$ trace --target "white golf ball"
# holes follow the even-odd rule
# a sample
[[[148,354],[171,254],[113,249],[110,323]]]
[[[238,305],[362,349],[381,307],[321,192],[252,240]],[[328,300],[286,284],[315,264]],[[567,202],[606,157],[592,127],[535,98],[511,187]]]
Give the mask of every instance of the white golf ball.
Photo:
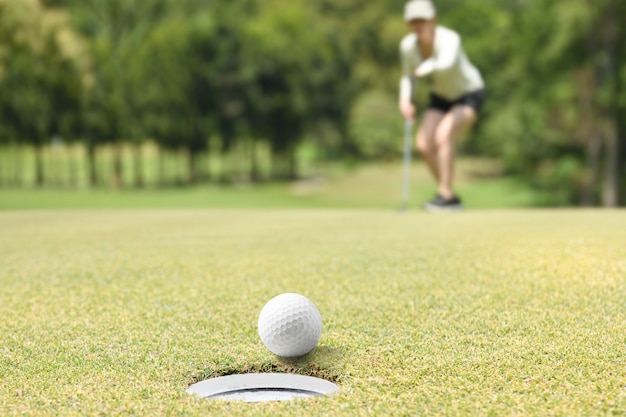
[[[286,357],[296,357],[304,355],[309,352],[317,345],[322,333],[322,319],[319,310],[309,299],[301,295],[292,293],[285,293],[272,298],[261,310],[258,320],[258,332],[263,343],[270,351],[279,356]]]

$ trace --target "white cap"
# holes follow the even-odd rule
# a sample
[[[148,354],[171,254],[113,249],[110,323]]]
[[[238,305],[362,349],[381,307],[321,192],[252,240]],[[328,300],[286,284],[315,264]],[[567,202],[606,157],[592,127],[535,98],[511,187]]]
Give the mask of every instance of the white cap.
[[[431,0],[411,0],[405,4],[404,15],[404,19],[408,22],[415,19],[424,19],[429,20],[433,19],[436,15],[436,9]]]

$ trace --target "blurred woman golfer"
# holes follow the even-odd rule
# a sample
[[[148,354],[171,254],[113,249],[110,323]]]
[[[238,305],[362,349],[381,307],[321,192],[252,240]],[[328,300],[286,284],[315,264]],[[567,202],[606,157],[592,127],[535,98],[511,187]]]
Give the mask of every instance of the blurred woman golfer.
[[[468,129],[476,120],[486,95],[483,80],[480,73],[469,60],[463,50],[460,37],[456,32],[437,24],[436,10],[431,0],[412,0],[405,4],[404,17],[411,32],[402,39],[400,46],[402,69],[402,77],[400,83],[399,108],[402,115],[407,121],[413,121],[416,111],[412,101],[414,80],[425,79],[431,84],[430,101],[423,115],[420,127],[417,134],[417,147],[438,184],[438,193],[434,199],[423,206],[428,210],[455,210],[462,209],[461,199],[453,192],[454,139]]]

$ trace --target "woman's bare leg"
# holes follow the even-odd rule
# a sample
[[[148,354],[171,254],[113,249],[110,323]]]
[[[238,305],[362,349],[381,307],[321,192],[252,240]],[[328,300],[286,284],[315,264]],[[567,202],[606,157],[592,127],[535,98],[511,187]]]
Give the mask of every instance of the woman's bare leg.
[[[434,136],[436,148],[436,162],[438,169],[439,194],[446,199],[451,199],[454,195],[452,185],[453,180],[454,162],[454,139],[468,129],[477,120],[477,115],[475,111],[472,107],[465,105],[457,105],[444,115],[436,126]]]
[[[437,182],[441,181],[438,166],[437,147],[435,133],[438,126],[446,114],[440,110],[428,109],[424,114],[416,137],[417,147],[422,157],[426,163],[431,173]]]

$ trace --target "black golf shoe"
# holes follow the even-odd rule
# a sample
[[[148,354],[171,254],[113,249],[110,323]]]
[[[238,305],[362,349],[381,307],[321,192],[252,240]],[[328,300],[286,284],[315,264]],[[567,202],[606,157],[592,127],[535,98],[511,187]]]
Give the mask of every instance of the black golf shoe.
[[[446,199],[438,194],[434,199],[428,202],[423,205],[424,209],[428,211],[456,211],[463,210],[463,206],[461,201],[459,197],[454,196],[450,199]]]

